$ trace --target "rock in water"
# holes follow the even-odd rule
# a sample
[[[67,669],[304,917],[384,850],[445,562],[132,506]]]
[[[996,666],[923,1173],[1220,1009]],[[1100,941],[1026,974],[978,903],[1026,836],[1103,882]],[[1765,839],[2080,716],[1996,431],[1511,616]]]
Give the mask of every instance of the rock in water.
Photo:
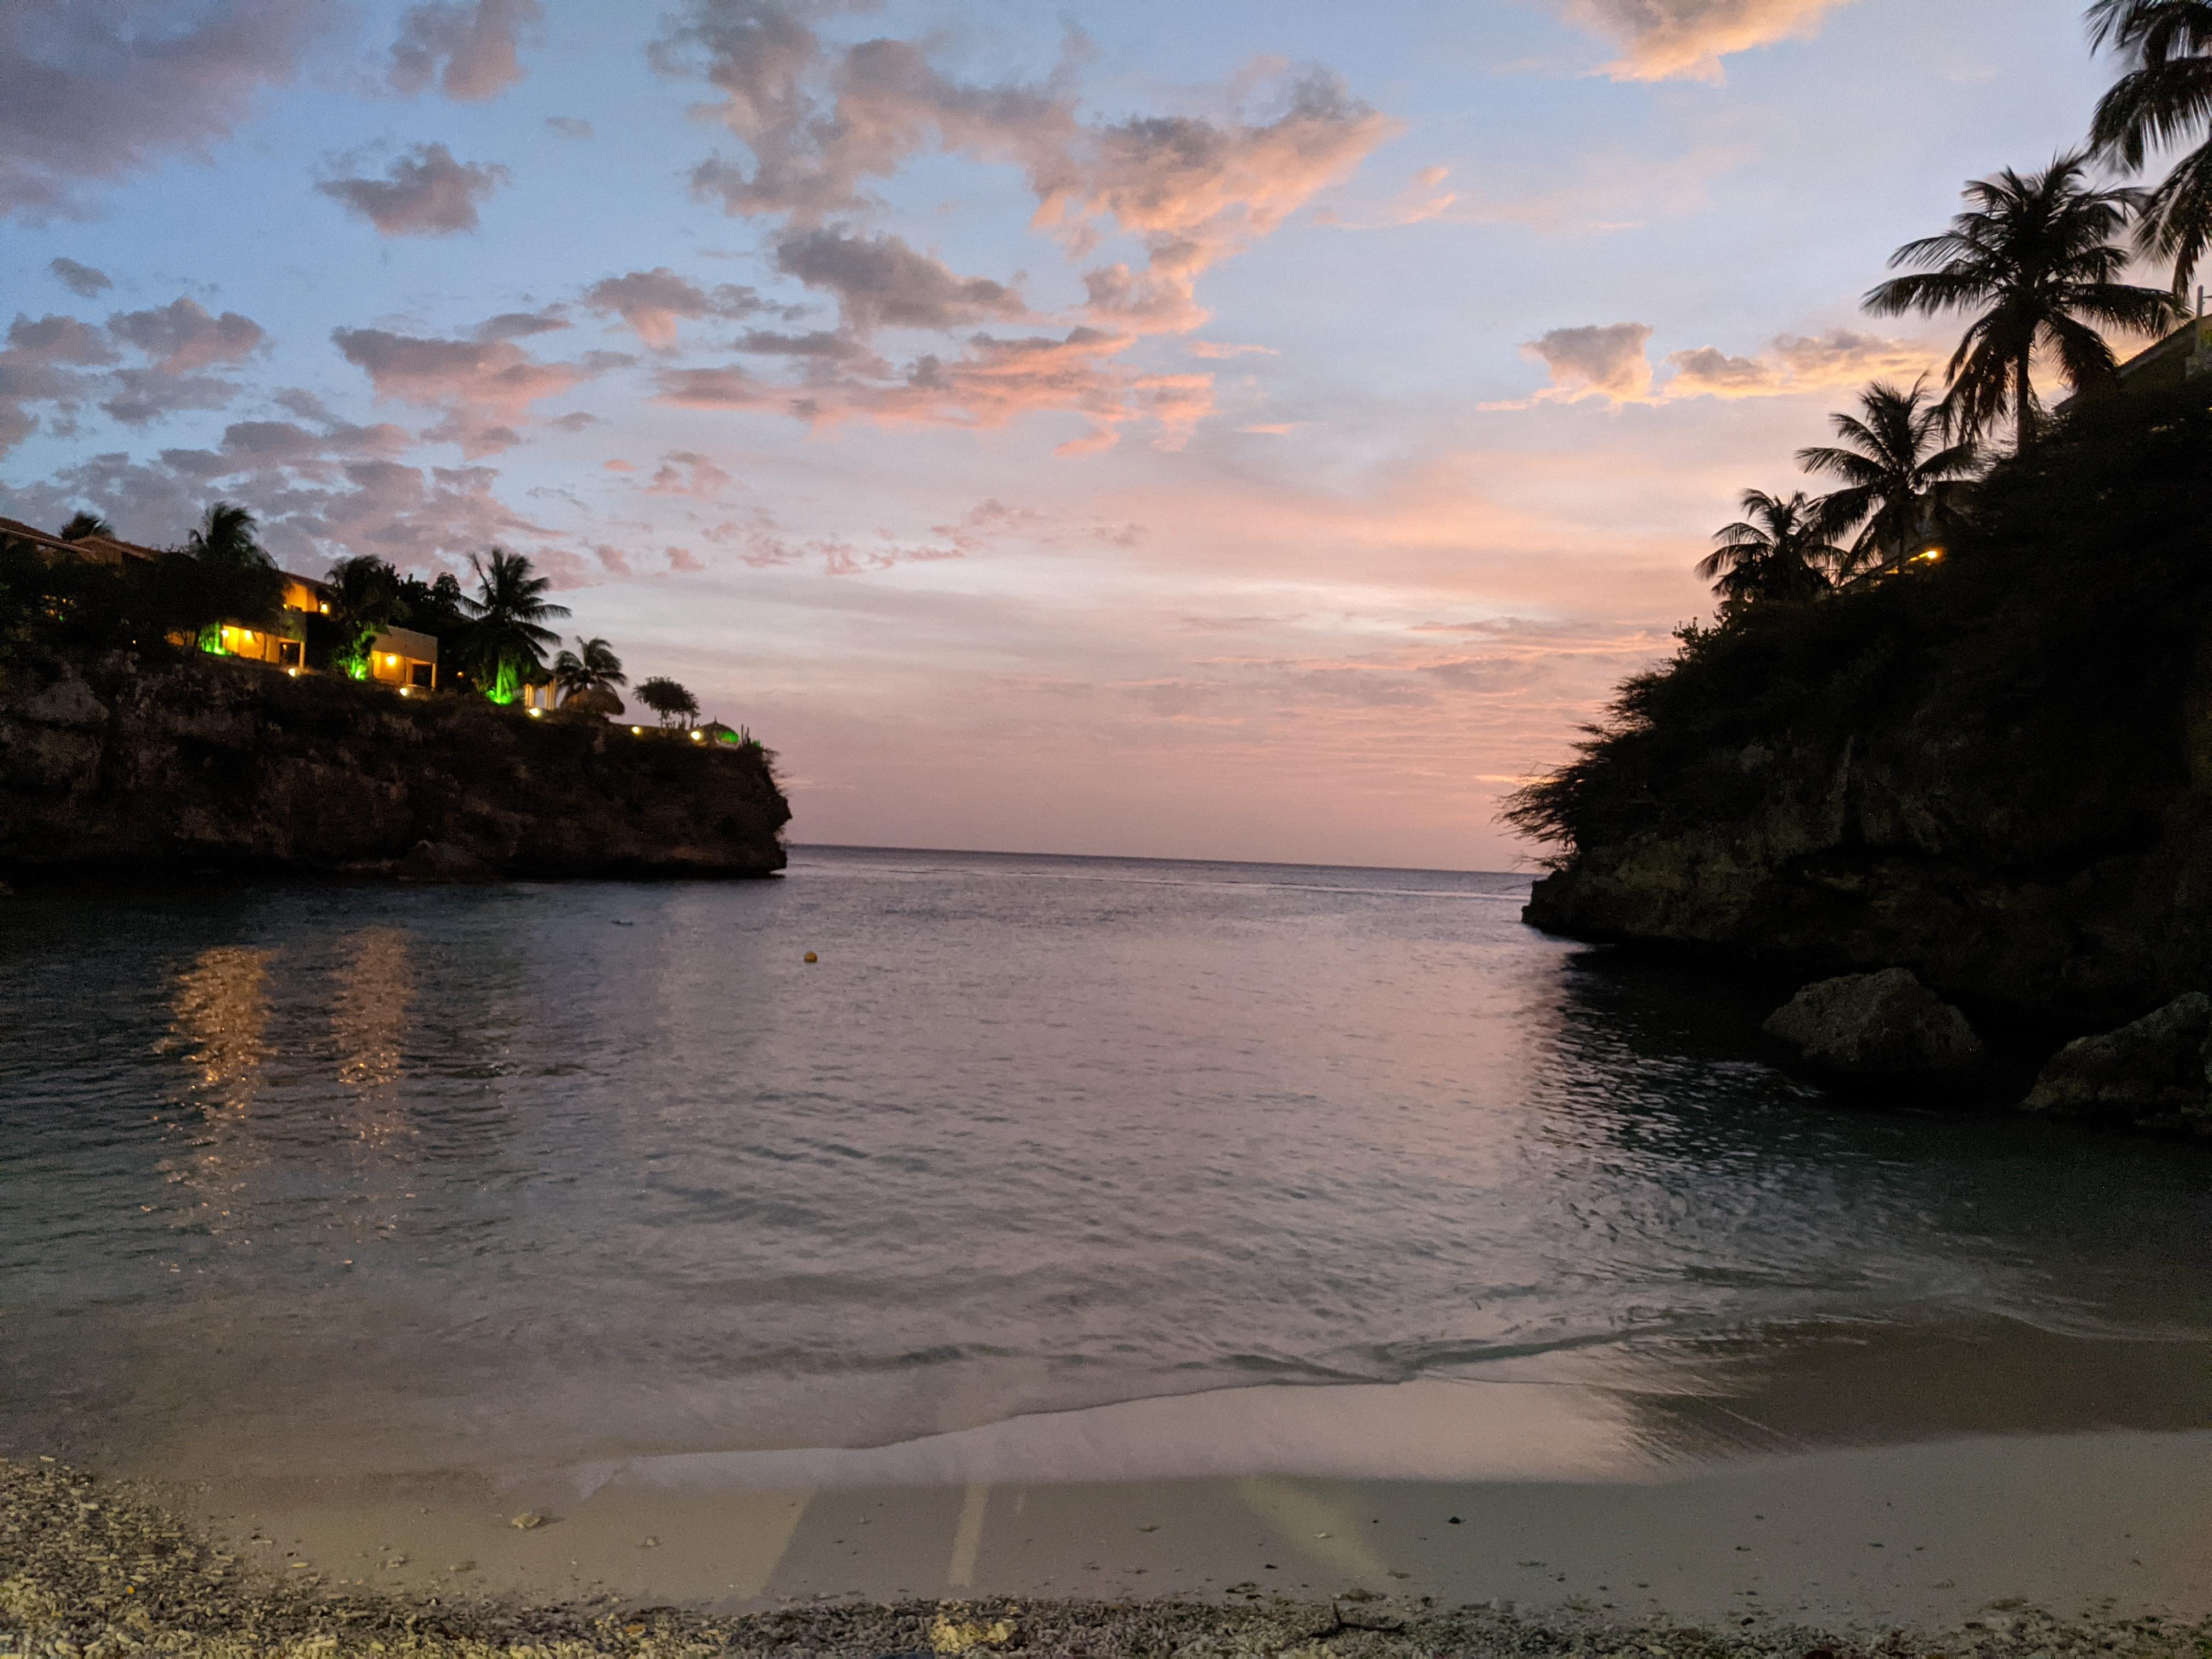
[[[2148,1127],[2185,1128],[2212,1136],[2212,997],[2192,991],[2123,1029],[2069,1042],[2045,1066],[2021,1109],[2039,1114],[2115,1120]]]
[[[414,848],[394,866],[394,873],[404,881],[426,882],[477,883],[496,880],[496,874],[485,862],[465,848],[452,843],[425,841],[418,842]]]
[[[1879,973],[1843,976],[1808,986],[1765,1023],[1765,1031],[1799,1048],[1808,1061],[1831,1071],[1859,1077],[1892,1079],[1965,1076],[1979,1069],[1984,1059],[1983,1045],[1960,1012],[1928,990],[1908,969],[1894,968]]]

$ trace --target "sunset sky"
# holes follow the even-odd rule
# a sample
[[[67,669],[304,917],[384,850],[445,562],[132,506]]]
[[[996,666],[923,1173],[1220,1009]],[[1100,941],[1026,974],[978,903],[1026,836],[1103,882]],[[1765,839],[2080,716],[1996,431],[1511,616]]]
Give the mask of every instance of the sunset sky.
[[[361,551],[428,574],[494,542],[529,552],[637,677],[669,673],[781,752],[799,841],[1489,869],[1527,853],[1492,821],[1500,793],[1559,758],[1609,688],[1711,604],[1689,568],[1742,487],[1798,488],[1790,458],[1871,374],[1909,377],[1949,351],[1951,330],[1867,319],[1856,307],[1898,243],[1942,228],[1967,177],[2041,163],[2077,139],[2111,69],[2091,59],[2077,0],[1129,0],[605,3],[602,0],[12,0],[0,27],[0,513],[51,526],[90,506],[135,540],[169,544],[216,497],[252,506],[280,563],[311,574]]]

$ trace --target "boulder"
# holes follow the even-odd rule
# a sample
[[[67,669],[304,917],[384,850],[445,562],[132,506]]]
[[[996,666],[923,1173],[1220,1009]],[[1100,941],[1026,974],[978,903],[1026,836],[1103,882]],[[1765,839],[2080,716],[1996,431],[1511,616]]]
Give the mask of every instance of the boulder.
[[[81,728],[103,725],[110,714],[83,679],[72,675],[58,679],[12,709],[13,717],[31,724]]]
[[[2021,1109],[2039,1114],[2118,1121],[2148,1127],[2185,1128],[2212,1136],[2212,997],[2192,991],[2120,1030],[2071,1042],[2045,1065]]]
[[[1984,1047],[1960,1012],[1928,990],[1909,969],[1896,968],[1873,974],[1849,975],[1808,985],[1765,1024],[1767,1033],[1796,1046],[1808,1061],[1824,1069],[1850,1076],[1895,1079],[1964,1076],[1979,1070],[1984,1060]]]
[[[434,842],[427,840],[419,842],[394,866],[394,874],[402,879],[422,882],[483,882],[497,879],[497,874],[488,864],[467,849],[451,842]]]

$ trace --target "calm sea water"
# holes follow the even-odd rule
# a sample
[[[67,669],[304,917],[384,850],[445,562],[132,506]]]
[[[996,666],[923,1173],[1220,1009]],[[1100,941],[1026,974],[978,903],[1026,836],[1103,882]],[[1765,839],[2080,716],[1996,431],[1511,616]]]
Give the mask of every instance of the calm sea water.
[[[2014,1121],[1849,1109],[1749,1058],[1772,989],[1628,963],[1525,929],[1522,877],[802,848],[784,879],[763,884],[32,892],[0,903],[0,1437],[14,1446],[158,1460],[178,1445],[391,1468],[662,1451],[870,1444],[1035,1412],[1238,1385],[1462,1376],[1495,1360],[1850,1323],[1872,1330],[2007,1320],[2054,1331],[2212,1340],[2212,1161],[2201,1150]]]

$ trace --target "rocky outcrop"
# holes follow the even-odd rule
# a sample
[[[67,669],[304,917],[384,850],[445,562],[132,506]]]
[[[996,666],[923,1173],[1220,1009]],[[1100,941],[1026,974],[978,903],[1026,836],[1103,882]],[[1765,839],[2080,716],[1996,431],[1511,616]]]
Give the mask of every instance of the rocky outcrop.
[[[765,876],[782,867],[787,806],[759,749],[698,744],[582,718],[532,718],[466,696],[398,696],[388,689],[327,677],[292,678],[257,665],[193,657],[149,669],[120,658],[89,668],[0,681],[0,872],[112,869],[150,872],[227,869],[468,879],[497,876]]]
[[[2145,1128],[2182,1130],[2212,1138],[2212,998],[2193,991],[2124,1028],[2070,1042],[2047,1063],[2021,1108],[2027,1112],[2120,1122]]]
[[[1978,1072],[1985,1059],[1983,1045],[1961,1012],[1929,992],[1910,970],[1894,968],[1877,974],[1842,976],[1808,986],[1765,1023],[1768,1034],[1795,1045],[1809,1065],[1843,1075],[1872,1079],[1904,1080],[1966,1078]]]
[[[2148,815],[2115,792],[2054,778],[2045,792],[1981,787],[1987,757],[1965,756],[1909,726],[1823,753],[1810,746],[1771,750],[1758,763],[1762,790],[1741,811],[1580,850],[1570,867],[1537,882],[1525,915],[1534,926],[1576,938],[1682,945],[1813,975],[1905,967],[1943,997],[2014,1018],[2054,1019],[2076,1031],[2118,1023],[2212,981],[2212,798],[2173,791]]]

